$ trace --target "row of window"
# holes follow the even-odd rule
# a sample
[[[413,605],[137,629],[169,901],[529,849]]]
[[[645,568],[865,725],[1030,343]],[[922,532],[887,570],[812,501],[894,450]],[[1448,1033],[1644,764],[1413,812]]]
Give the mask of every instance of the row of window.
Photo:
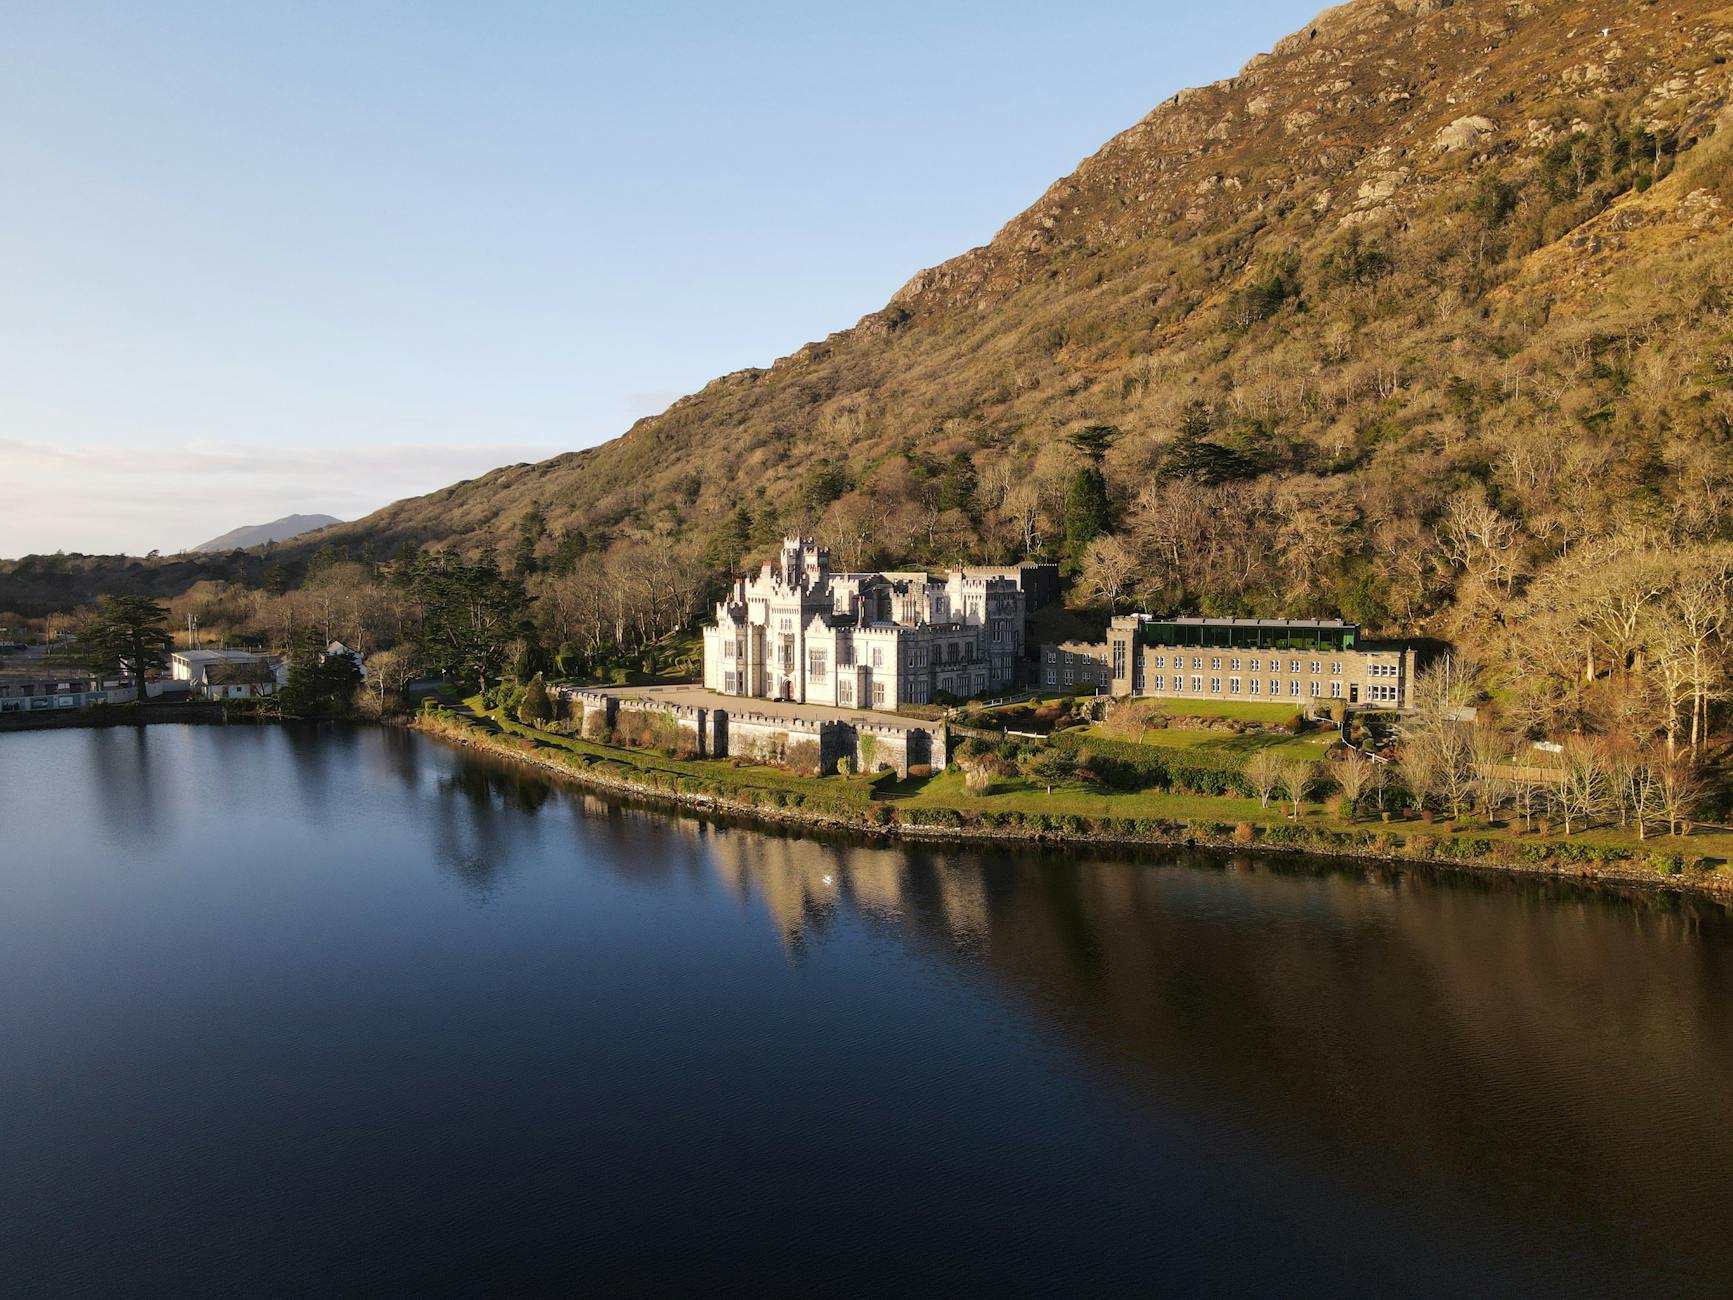
[[[1262,679],[1252,678],[1245,685],[1244,694],[1259,696],[1264,694]],[[1151,693],[1168,691],[1166,675],[1161,674],[1152,675]],[[1238,677],[1228,678],[1227,695],[1242,695],[1242,679]],[[1190,677],[1190,693],[1204,694],[1204,678],[1199,674]],[[1175,674],[1172,679],[1172,692],[1177,693],[1186,692],[1186,677],[1182,674]],[[1344,698],[1343,682],[1334,680],[1329,683],[1329,698]],[[1208,693],[1223,694],[1222,678],[1211,676],[1208,680]],[[1276,679],[1268,679],[1268,697],[1279,697],[1282,693],[1282,683]],[[1302,697],[1302,683],[1296,679],[1288,682],[1288,695],[1292,698]],[[1308,694],[1313,698],[1321,698],[1324,694],[1322,681],[1312,681]],[[1387,698],[1395,699],[1394,688],[1371,687],[1372,691],[1387,689],[1393,693]],[[1384,698],[1374,694],[1373,698]]]
[[[1398,702],[1399,696],[1399,687],[1390,685],[1372,684],[1368,686],[1368,699],[1377,702]]]
[[[1250,672],[1264,671],[1263,660],[1253,657],[1243,666]],[[1120,651],[1123,643],[1115,645],[1115,675],[1123,675]],[[1222,656],[1210,656],[1209,667],[1216,672],[1222,670],[1224,661]],[[1172,655],[1172,668],[1186,668],[1186,655]],[[1289,671],[1295,673],[1303,672],[1302,660],[1292,658],[1289,662]],[[1231,671],[1242,671],[1242,659],[1235,657],[1226,662]],[[1309,663],[1310,673],[1317,674],[1323,673],[1323,661],[1314,660]],[[1191,656],[1190,667],[1201,670],[1204,666],[1204,656]],[[1277,657],[1268,661],[1268,671],[1282,671],[1282,661]],[[1154,667],[1162,668],[1168,667],[1166,655],[1158,654],[1154,656]],[[1341,675],[1342,661],[1330,661],[1329,672],[1334,675]]]

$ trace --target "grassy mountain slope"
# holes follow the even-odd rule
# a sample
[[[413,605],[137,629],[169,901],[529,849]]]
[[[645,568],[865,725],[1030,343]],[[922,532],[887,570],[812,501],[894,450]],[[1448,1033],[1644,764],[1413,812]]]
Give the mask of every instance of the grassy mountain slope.
[[[1239,454],[1233,477],[1248,510],[1321,517],[1342,544],[1302,565],[1300,599],[1336,600],[1327,577],[1378,564],[1372,534],[1381,523],[1432,525],[1446,492],[1479,483],[1524,528],[1559,503],[1521,501],[1495,465],[1513,435],[1547,431],[1537,456],[1592,463],[1615,503],[1641,497],[1665,514],[1727,431],[1725,300],[1733,193],[1724,137],[1733,8],[1699,0],[1586,7],[1563,0],[1360,0],[1329,11],[1225,82],[1179,94],[1102,148],[984,246],[916,276],[882,311],[767,368],[730,374],[599,448],[493,472],[318,535],[318,542],[504,544],[525,510],[539,508],[550,528],[619,533],[712,523],[744,500],[765,536],[792,522],[815,527],[848,550],[936,560],[981,548],[1009,555],[1031,534],[1054,541],[1075,456],[1059,436],[1097,422],[1120,430],[1106,469],[1123,520],[1162,472],[1191,407],[1191,433]],[[1257,593],[1202,573],[1165,581],[1161,594],[1184,603],[1242,603]],[[963,452],[976,480],[961,509],[944,509],[943,470]],[[1424,583],[1390,617],[1437,614],[1450,596]]]
[[[1080,453],[1066,438],[1086,426],[1112,426],[1104,462],[1117,554],[1093,555],[1091,577],[1149,606],[1260,612],[1345,612],[1381,628],[1416,628],[1473,642],[1558,565],[1634,528],[1671,542],[1725,539],[1733,525],[1733,249],[1733,133],[1727,133],[1733,6],[1702,0],[1586,6],[1574,0],[1359,0],[1328,11],[1229,80],[1174,96],[1089,158],[983,246],[917,275],[879,312],[768,367],[729,374],[601,447],[490,473],[290,543],[289,556],[332,543],[382,556],[407,543],[516,549],[527,512],[541,521],[528,537],[546,567],[569,563],[571,535],[620,547],[656,534],[694,552],[744,503],[754,549],[794,526],[816,530],[850,565],[1058,552]]]

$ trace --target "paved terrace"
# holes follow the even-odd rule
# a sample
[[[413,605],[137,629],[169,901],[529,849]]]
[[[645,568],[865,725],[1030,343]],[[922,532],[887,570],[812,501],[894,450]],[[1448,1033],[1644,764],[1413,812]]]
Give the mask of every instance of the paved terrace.
[[[723,710],[731,716],[753,713],[765,716],[795,718],[809,721],[904,726],[930,729],[940,724],[889,711],[782,702],[757,697],[725,695],[696,685],[663,685],[659,686],[617,686],[573,688],[589,694],[606,695],[622,699],[643,699],[710,710]]]

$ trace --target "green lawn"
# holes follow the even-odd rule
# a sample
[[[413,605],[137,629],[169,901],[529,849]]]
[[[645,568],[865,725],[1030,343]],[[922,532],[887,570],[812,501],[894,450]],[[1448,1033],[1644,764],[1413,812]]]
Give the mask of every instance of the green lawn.
[[[1321,761],[1336,738],[1333,731],[1319,731],[1298,736],[1261,732],[1239,734],[1184,728],[1149,728],[1137,733],[1122,734],[1107,731],[1097,725],[1083,729],[1084,735],[1099,735],[1104,739],[1171,749],[1197,750],[1245,757],[1256,750],[1269,748],[1283,755],[1293,755]]]
[[[1248,822],[1266,828],[1288,823],[1284,807],[1274,798],[1266,809],[1255,799],[1171,794],[1157,790],[1119,791],[1073,783],[1056,787],[1051,795],[1021,776],[1001,780],[986,797],[966,792],[960,771],[949,768],[929,778],[897,780],[888,773],[847,778],[800,776],[772,766],[736,765],[732,761],[671,759],[654,751],[614,746],[546,732],[483,714],[473,696],[469,702],[480,726],[492,730],[502,745],[552,756],[566,753],[575,764],[589,759],[589,770],[623,779],[652,780],[666,786],[675,778],[695,778],[729,791],[770,791],[820,797],[836,808],[944,809],[960,812],[1010,812],[1218,823]],[[1396,817],[1386,824],[1375,811],[1353,820],[1330,816],[1318,802],[1303,804],[1304,824],[1320,830],[1394,831],[1401,835],[1464,836],[1522,843],[1566,843],[1613,847],[1639,854],[1681,852],[1733,862],[1733,832],[1700,832],[1679,840],[1656,834],[1641,843],[1633,831],[1601,825],[1568,837],[1523,832],[1515,819],[1490,828],[1473,816],[1463,818],[1451,831],[1442,817],[1430,824],[1418,817]],[[1234,749],[1270,745],[1318,758],[1331,737],[1326,731],[1313,737],[1235,736],[1204,732],[1163,731],[1163,740],[1184,736],[1188,746]]]
[[[1153,702],[1158,704],[1164,713],[1176,717],[1207,717],[1262,722],[1283,722],[1299,714],[1300,710],[1291,704],[1233,700],[1155,698]]]

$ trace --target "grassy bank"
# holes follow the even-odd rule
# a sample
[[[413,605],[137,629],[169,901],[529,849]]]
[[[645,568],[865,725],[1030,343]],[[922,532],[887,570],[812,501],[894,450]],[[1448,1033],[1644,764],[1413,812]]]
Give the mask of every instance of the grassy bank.
[[[1607,826],[1565,837],[1525,833],[1515,825],[1457,824],[1394,816],[1353,819],[1332,816],[1316,803],[1304,803],[1296,820],[1279,806],[1234,794],[1158,789],[1119,790],[1073,783],[1048,792],[1019,777],[1005,778],[984,795],[970,793],[955,770],[899,781],[893,775],[813,777],[731,760],[683,759],[553,733],[492,716],[440,708],[420,715],[416,725],[451,739],[542,765],[597,788],[778,821],[842,827],[867,833],[929,838],[1033,838],[1099,842],[1210,845],[1233,849],[1273,849],[1389,859],[1717,891],[1733,889],[1733,835],[1719,834],[1639,841],[1630,832]]]

